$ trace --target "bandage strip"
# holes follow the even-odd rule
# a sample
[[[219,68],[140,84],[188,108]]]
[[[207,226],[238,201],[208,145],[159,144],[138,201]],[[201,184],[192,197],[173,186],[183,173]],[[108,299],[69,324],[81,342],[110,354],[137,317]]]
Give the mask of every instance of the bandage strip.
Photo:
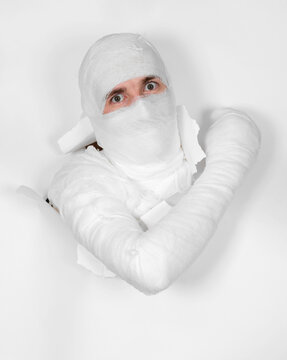
[[[214,121],[210,127],[205,139],[206,166],[202,174],[188,191],[172,209],[155,225],[150,229],[144,232],[123,202],[98,188],[95,183],[92,191],[85,177],[67,178],[64,182],[65,187],[62,192],[58,191],[54,201],[53,185],[47,195],[57,206],[62,217],[71,227],[78,241],[121,278],[142,292],[147,295],[155,294],[169,287],[195,260],[204,248],[215,231],[220,219],[242,181],[245,174],[252,164],[257,155],[261,140],[259,131],[253,120],[247,116],[236,113],[228,113]]]

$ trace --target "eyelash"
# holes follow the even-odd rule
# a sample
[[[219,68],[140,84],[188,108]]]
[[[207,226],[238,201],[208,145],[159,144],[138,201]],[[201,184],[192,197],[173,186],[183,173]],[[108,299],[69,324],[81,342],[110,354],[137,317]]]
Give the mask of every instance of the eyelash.
[[[156,87],[155,88],[155,89],[153,89],[150,91],[154,90],[159,86],[159,83],[155,81],[149,81],[145,83],[144,87],[151,83],[154,83],[158,86]],[[112,101],[114,97],[121,95],[123,94],[119,93],[114,95],[113,95],[109,101],[110,103],[115,104],[120,102],[114,102]]]

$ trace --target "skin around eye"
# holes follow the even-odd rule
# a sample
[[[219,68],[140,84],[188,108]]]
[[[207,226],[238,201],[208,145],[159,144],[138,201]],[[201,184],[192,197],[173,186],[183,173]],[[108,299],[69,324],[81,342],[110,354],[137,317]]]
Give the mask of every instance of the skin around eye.
[[[147,92],[153,91],[159,87],[159,84],[157,82],[153,81],[150,81],[146,83],[144,87],[144,91],[149,91]],[[123,94],[119,93],[120,94],[115,94],[110,100],[110,102],[116,104],[121,102],[125,99],[124,98]]]
[[[111,103],[115,103],[116,104],[121,102],[124,98],[125,97],[121,94],[117,94],[113,96],[110,100]]]
[[[136,98],[142,95],[150,95],[162,92],[166,89],[166,85],[163,83],[159,77],[137,77],[139,78],[134,78],[122,83],[118,84],[116,89],[112,91],[112,94],[107,98],[103,113],[104,114],[114,111],[124,106],[128,106],[136,100]]]
[[[159,84],[157,82],[153,81],[150,81],[146,83],[144,87],[144,91],[150,92],[153,91],[159,87]],[[123,94],[119,93],[120,94],[116,94],[110,99],[110,103],[115,104],[122,102],[124,99],[124,98]]]
[[[144,90],[148,91],[152,91],[156,89],[159,85],[158,83],[154,81],[151,81],[145,84]],[[152,88],[150,88],[150,85],[152,85]]]

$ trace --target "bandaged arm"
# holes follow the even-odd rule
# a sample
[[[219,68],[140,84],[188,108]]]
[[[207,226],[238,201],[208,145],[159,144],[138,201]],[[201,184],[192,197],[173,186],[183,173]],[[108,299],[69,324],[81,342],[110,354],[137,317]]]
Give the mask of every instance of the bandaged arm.
[[[82,183],[81,187],[75,182],[67,183],[68,196],[62,197],[58,205],[61,216],[71,227],[79,242],[91,252],[111,270],[124,280],[142,292],[147,295],[155,294],[167,288],[186,269],[193,263],[214,233],[219,221],[241,182],[245,173],[251,166],[258,152],[261,140],[259,131],[252,119],[243,114],[229,112],[215,120],[210,127],[205,139],[206,165],[204,171],[187,192],[165,217],[147,231],[143,231],[137,220],[129,211],[123,202],[105,192],[101,193],[100,189],[92,193],[85,185],[85,178],[79,179]]]

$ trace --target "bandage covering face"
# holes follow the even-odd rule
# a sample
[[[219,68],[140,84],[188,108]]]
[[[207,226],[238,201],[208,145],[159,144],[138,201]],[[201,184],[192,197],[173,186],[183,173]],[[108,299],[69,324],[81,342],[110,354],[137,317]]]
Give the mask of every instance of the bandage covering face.
[[[176,101],[170,80],[161,57],[155,48],[140,35],[134,34],[113,34],[99,40],[88,52],[80,68],[80,85],[82,96],[82,103],[84,111],[90,118],[95,131],[97,142],[103,149],[105,156],[116,166],[122,169],[126,174],[135,179],[143,179],[167,169],[174,170],[174,165],[178,168],[183,161],[183,157],[177,125]],[[105,97],[112,88],[120,83],[133,78],[150,75],[159,76],[167,87],[162,93],[140,96],[132,104],[103,115],[103,108],[105,104]]]
[[[135,34],[112,34],[101,39],[90,48],[80,68],[80,86],[84,113],[92,122],[98,144],[104,148],[100,153],[92,147],[71,155],[52,181],[48,196],[59,210],[61,216],[71,227],[80,244],[98,259],[112,272],[147,295],[154,294],[168,287],[197,257],[213,234],[222,215],[246,172],[251,166],[259,148],[260,134],[252,119],[246,115],[233,110],[216,119],[210,129],[205,144],[207,156],[206,168],[195,184],[191,186],[192,173],[181,148],[175,113],[175,100],[170,80],[159,54],[142,36]],[[139,98],[131,105],[103,115],[106,94],[116,85],[133,78],[151,75],[159,76],[168,87],[164,92]],[[177,204],[155,224],[145,232],[139,222],[139,217],[178,190],[184,194]]]
[[[84,113],[91,119],[95,119],[102,114],[105,104],[105,96],[115,86],[127,80],[142,76],[155,75],[159,77],[168,87],[172,87],[170,77],[159,53],[156,48],[139,34],[125,33],[106,35],[92,45],[84,58],[79,71],[79,84],[81,92],[81,100]]]
[[[171,90],[167,89],[163,93],[155,94],[139,98],[129,106],[126,106],[107,114],[102,115],[101,117],[93,122],[99,145],[103,147],[105,155],[112,161],[119,164],[126,165],[126,169],[131,166],[135,169],[143,164],[145,169],[150,166],[154,168],[163,166],[165,162],[170,161],[177,157],[180,151],[180,140],[177,126],[176,109],[175,101]]]

